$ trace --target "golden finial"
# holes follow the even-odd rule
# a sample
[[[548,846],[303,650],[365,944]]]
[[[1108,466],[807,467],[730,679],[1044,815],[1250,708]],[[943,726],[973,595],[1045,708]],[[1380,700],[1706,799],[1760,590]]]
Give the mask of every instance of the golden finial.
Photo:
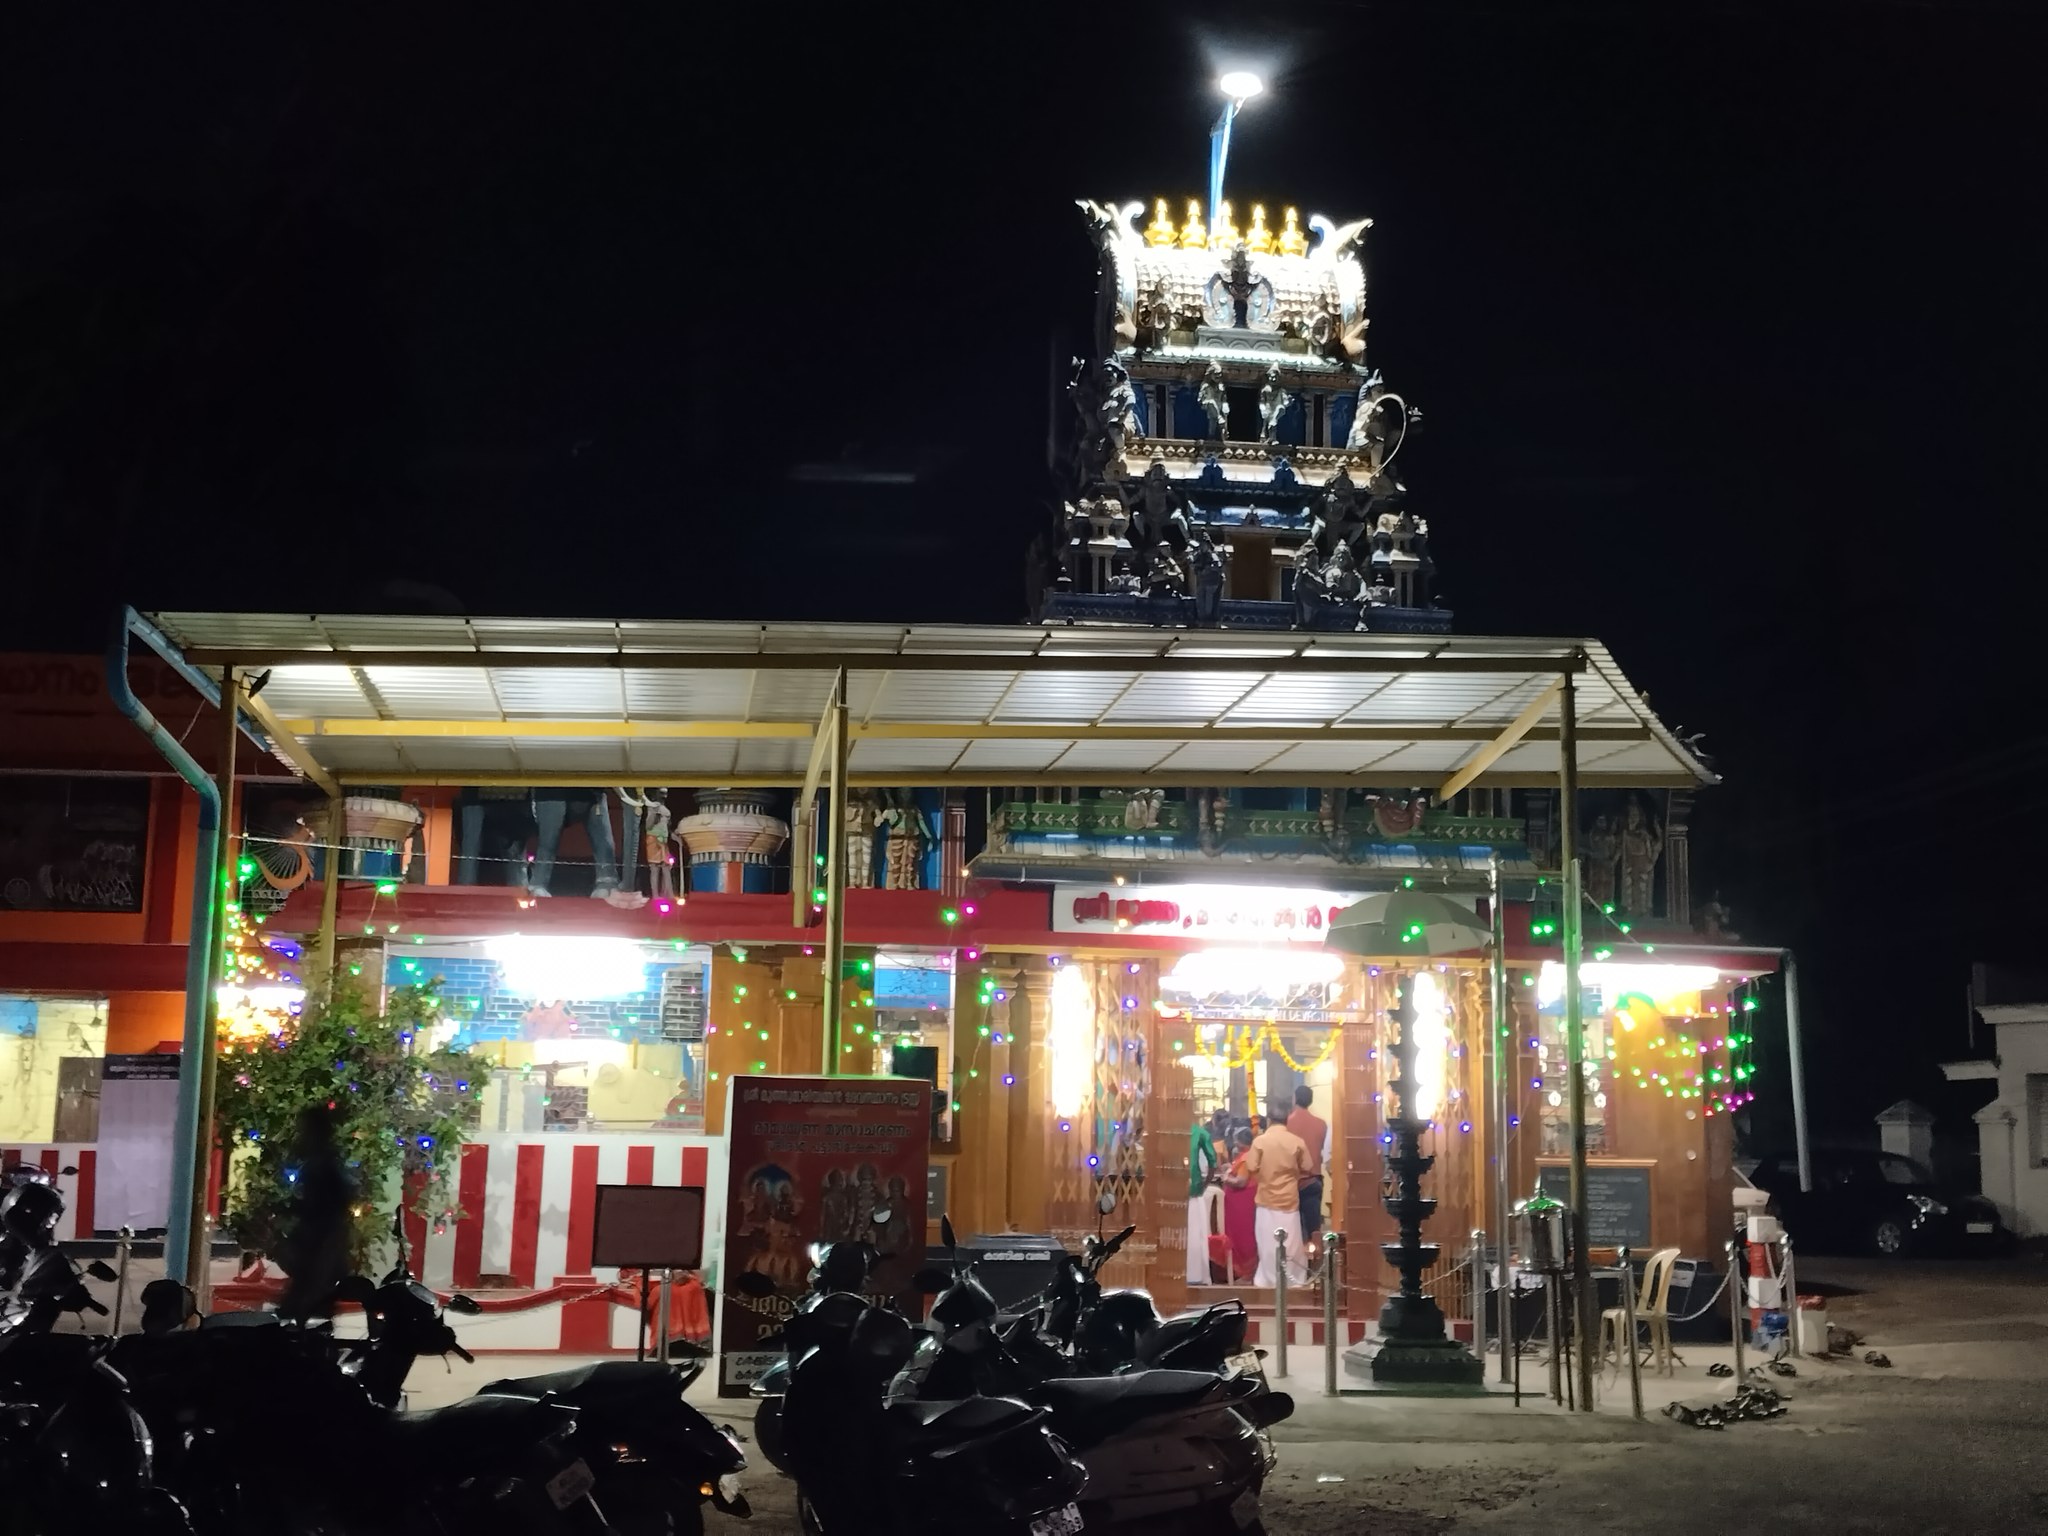
[[[1180,233],[1179,242],[1183,248],[1204,248],[1208,243],[1207,233],[1202,221],[1200,202],[1191,198],[1188,205],[1187,221]]]
[[[1153,247],[1170,247],[1176,243],[1178,233],[1167,212],[1168,202],[1162,198],[1156,201],[1154,221],[1145,230],[1146,244]]]
[[[1297,209],[1288,206],[1285,210],[1283,228],[1278,237],[1277,247],[1283,256],[1300,256],[1306,254],[1307,242],[1299,227]]]
[[[1249,251],[1254,254],[1270,253],[1274,248],[1273,236],[1267,227],[1263,205],[1253,206],[1253,219],[1246,236],[1246,243]]]
[[[1237,244],[1239,236],[1233,222],[1230,202],[1225,200],[1218,203],[1208,243],[1212,249],[1228,251]]]

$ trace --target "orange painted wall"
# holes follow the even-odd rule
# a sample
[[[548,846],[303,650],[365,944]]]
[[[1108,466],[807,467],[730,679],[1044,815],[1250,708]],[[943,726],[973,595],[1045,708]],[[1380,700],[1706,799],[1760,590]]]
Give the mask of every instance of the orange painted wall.
[[[174,1049],[182,1038],[184,1023],[184,994],[179,992],[117,992],[109,994],[107,1019],[108,1029],[106,1048],[108,1054],[145,1054],[155,1052],[160,1045],[169,1043]]]
[[[116,945],[183,942],[187,934],[191,908],[191,870],[198,839],[198,797],[179,781],[161,780],[152,783],[141,913],[0,911],[0,943],[70,943]]]

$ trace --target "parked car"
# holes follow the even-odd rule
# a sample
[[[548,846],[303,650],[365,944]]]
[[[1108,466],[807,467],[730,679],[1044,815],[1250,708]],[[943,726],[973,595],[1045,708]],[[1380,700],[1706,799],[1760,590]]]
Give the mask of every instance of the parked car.
[[[1778,1216],[1797,1244],[1821,1252],[1873,1252],[1885,1258],[1934,1254],[1988,1254],[2001,1251],[2013,1241],[1991,1201],[1941,1182],[1927,1167],[1903,1156],[1876,1150],[1815,1149],[1812,1154],[1813,1190],[1801,1191],[1797,1158],[1790,1154],[1764,1158],[1749,1177],[1771,1196],[1767,1209]]]

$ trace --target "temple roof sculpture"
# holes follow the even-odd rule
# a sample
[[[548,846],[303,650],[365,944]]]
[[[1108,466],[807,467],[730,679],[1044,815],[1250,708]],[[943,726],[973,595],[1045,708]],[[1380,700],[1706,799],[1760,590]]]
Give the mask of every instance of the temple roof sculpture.
[[[1265,204],[1252,204],[1243,225],[1227,200],[1206,220],[1197,201],[1176,221],[1167,199],[1157,199],[1146,224],[1144,203],[1082,203],[1101,261],[1092,358],[1076,360],[1069,392],[1080,419],[1072,497],[1061,509],[1062,561],[1043,616],[1071,621],[1416,632],[1447,631],[1450,615],[1436,603],[1427,523],[1409,513],[1394,461],[1420,416],[1365,363],[1367,277],[1361,255],[1370,219],[1339,224],[1283,206],[1276,223]]]

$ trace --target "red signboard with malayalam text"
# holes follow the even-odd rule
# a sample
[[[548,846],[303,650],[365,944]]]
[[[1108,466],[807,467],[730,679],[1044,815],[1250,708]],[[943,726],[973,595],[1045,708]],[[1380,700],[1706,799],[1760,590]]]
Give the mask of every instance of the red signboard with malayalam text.
[[[922,1304],[912,1280],[923,1261],[932,1084],[917,1079],[807,1076],[737,1076],[729,1082],[728,1114],[729,1182],[721,1275],[719,1393],[743,1397],[753,1381],[782,1355],[779,1347],[761,1337],[779,1328],[807,1291],[812,1243],[865,1239],[884,1255],[869,1288],[876,1299],[897,1298],[914,1317]],[[774,1282],[774,1295],[748,1296],[734,1289],[735,1276],[751,1271]]]

